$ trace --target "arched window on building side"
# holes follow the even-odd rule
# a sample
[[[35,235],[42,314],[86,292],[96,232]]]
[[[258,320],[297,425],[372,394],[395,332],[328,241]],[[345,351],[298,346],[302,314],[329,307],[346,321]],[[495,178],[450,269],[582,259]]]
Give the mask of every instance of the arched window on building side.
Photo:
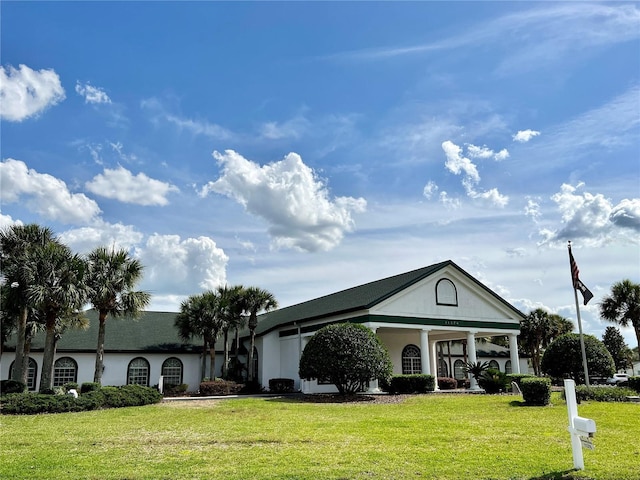
[[[507,360],[505,364],[505,373],[507,374],[511,374],[512,372],[512,367],[511,360]]]
[[[33,358],[29,357],[28,363],[27,384],[27,388],[32,391],[36,390],[37,372],[37,367],[38,369],[37,363]],[[10,366],[9,378],[13,377],[14,362],[12,362]]]
[[[459,359],[454,362],[454,376],[457,380],[461,380],[466,378],[466,375],[464,369],[464,362]]]
[[[405,346],[402,352],[402,374],[417,374],[422,373],[421,366],[421,353],[419,347],[410,343],[409,345]]]
[[[500,370],[498,362],[495,360],[490,360],[488,367],[489,368],[493,369]]]
[[[127,373],[127,384],[136,384],[144,386],[149,386],[149,374],[150,368],[149,363],[146,359],[141,357],[132,359],[128,366]]]
[[[163,388],[166,388],[168,386],[176,386],[182,384],[183,372],[183,365],[180,359],[174,357],[170,357],[165,360],[162,365],[161,374],[163,377]]]
[[[68,383],[77,383],[77,374],[78,368],[77,363],[72,357],[61,357],[54,362],[54,373],[53,386],[56,387],[63,386]]]

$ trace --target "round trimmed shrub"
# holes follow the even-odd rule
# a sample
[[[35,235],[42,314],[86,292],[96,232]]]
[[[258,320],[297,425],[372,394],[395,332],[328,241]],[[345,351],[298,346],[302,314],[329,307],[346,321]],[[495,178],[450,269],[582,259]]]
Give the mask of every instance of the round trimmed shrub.
[[[549,345],[542,358],[541,365],[542,372],[552,377],[559,378],[571,378],[579,384],[585,384],[584,371],[579,334],[570,333],[559,337]],[[615,372],[615,366],[613,358],[602,342],[592,335],[583,335],[589,375],[594,376],[609,377]]]
[[[300,378],[309,379],[322,379],[334,384],[341,394],[352,394],[363,389],[367,382],[372,379],[387,378],[392,374],[392,365],[388,352],[377,336],[368,328],[360,324],[342,323],[325,326],[316,332],[305,347],[300,360],[299,369]]]
[[[27,385],[17,380],[7,379],[9,380],[2,380],[0,383],[0,394],[21,393],[27,391]]]
[[[294,390],[294,380],[289,378],[273,378],[269,380],[269,392],[279,394],[288,393],[292,393]]]
[[[454,378],[448,377],[438,377],[437,381],[438,383],[438,388],[442,390],[451,390],[456,389],[458,385],[458,381]]]

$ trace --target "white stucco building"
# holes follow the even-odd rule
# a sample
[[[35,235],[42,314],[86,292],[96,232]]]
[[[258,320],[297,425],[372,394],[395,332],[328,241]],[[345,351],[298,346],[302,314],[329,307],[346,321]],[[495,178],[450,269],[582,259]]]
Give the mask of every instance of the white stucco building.
[[[266,389],[271,378],[292,378],[296,388],[308,393],[336,391],[334,386],[320,384],[315,380],[300,379],[298,373],[299,358],[308,340],[318,329],[327,324],[346,321],[360,323],[372,329],[379,337],[390,353],[395,373],[425,373],[462,379],[464,361],[486,360],[492,362],[492,366],[508,373],[527,373],[527,361],[518,356],[517,335],[523,314],[451,261],[446,261],[420,269],[376,281],[261,315],[256,333],[256,358],[258,379]],[[134,383],[157,385],[162,374],[165,384],[187,383],[191,392],[197,390],[201,376],[212,377],[208,369],[209,359],[205,357],[203,362],[201,341],[182,343],[173,324],[176,313],[146,312],[139,321],[108,319],[102,384],[107,385]],[[67,331],[58,343],[53,384],[61,385],[69,381],[80,383],[93,381],[97,332],[97,313],[89,310],[90,328],[86,331]],[[30,388],[37,388],[42,362],[42,339],[36,336],[31,349]],[[0,360],[0,379],[9,378],[14,355],[10,341]],[[509,348],[483,343],[484,338],[503,335],[509,339]],[[239,359],[245,362],[248,344],[247,332],[242,332]],[[216,345],[216,369],[215,376],[219,376],[222,363],[222,342]],[[478,388],[472,380],[470,388]],[[374,390],[377,385],[373,381],[370,386]]]

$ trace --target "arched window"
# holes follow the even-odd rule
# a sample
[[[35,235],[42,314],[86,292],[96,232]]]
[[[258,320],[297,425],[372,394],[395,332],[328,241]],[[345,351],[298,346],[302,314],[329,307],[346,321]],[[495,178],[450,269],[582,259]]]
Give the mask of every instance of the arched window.
[[[495,360],[491,360],[489,363],[488,368],[499,370],[500,370],[498,362]]]
[[[162,365],[161,374],[163,377],[163,381],[164,387],[171,385],[176,386],[182,384],[183,366],[182,361],[175,357],[172,357],[165,360]]]
[[[458,304],[456,287],[451,280],[444,278],[437,282],[436,287],[436,302],[438,305],[457,306]]]
[[[464,363],[463,361],[458,359],[454,363],[454,375],[456,379],[461,380],[466,378],[466,375],[464,369]]]
[[[36,390],[37,370],[37,362],[33,358],[29,357],[28,363],[27,384],[27,388],[30,390]],[[10,368],[9,378],[13,378],[13,372],[15,361],[11,363]]]
[[[507,360],[505,364],[505,373],[507,374],[511,374],[512,372],[512,367],[511,360]]]
[[[77,369],[78,371],[77,363],[72,357],[62,357],[55,361],[54,368],[54,375],[53,386],[56,387],[65,385],[67,383],[77,383]]]
[[[127,384],[136,384],[144,386],[149,386],[149,369],[150,371],[149,363],[147,360],[141,357],[137,357],[132,360],[129,364],[127,372]]]
[[[415,345],[410,344],[410,345],[405,346],[402,352],[402,374],[417,374],[422,373],[421,368],[421,353],[419,348]]]
[[[443,359],[439,359],[438,362],[438,376],[441,377],[448,377],[448,366],[445,360]]]

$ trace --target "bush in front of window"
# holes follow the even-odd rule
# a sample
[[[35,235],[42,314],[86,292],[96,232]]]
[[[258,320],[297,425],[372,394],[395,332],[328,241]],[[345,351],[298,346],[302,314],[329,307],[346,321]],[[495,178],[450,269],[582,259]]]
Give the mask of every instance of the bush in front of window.
[[[188,388],[188,384],[183,383],[178,385],[168,384],[164,386],[163,391],[164,396],[170,397],[173,396],[182,396],[186,392]]]
[[[406,375],[393,375],[389,382],[389,394],[395,394],[426,393],[435,389],[435,378],[433,375],[421,374],[410,374]]]
[[[88,393],[89,392],[98,390],[101,388],[101,384],[97,382],[83,382],[80,389],[80,394]]]
[[[452,390],[458,388],[458,382],[455,378],[449,377],[438,377],[437,382],[438,380],[438,386],[440,390]]]
[[[217,396],[232,395],[240,393],[244,386],[245,385],[231,381],[219,379],[211,381],[205,381],[200,383],[199,392],[199,396]]]
[[[163,397],[156,389],[135,385],[128,385],[117,387],[105,387],[82,394],[77,399],[70,395],[55,395],[36,393],[17,393],[0,396],[0,410],[2,414],[30,414],[53,413],[74,412],[118,407],[137,406],[158,403]]]
[[[521,387],[523,398],[526,404],[530,405],[543,406],[550,404],[551,388],[551,381],[547,378],[540,378],[536,377],[534,378],[523,378],[521,381]]]
[[[0,395],[8,394],[13,393],[19,393],[26,392],[27,388],[26,384],[16,380],[9,379],[7,380],[2,380],[0,383]]]
[[[294,380],[289,378],[273,378],[269,380],[269,391],[272,393],[281,394],[288,393],[292,393],[294,390]]]

